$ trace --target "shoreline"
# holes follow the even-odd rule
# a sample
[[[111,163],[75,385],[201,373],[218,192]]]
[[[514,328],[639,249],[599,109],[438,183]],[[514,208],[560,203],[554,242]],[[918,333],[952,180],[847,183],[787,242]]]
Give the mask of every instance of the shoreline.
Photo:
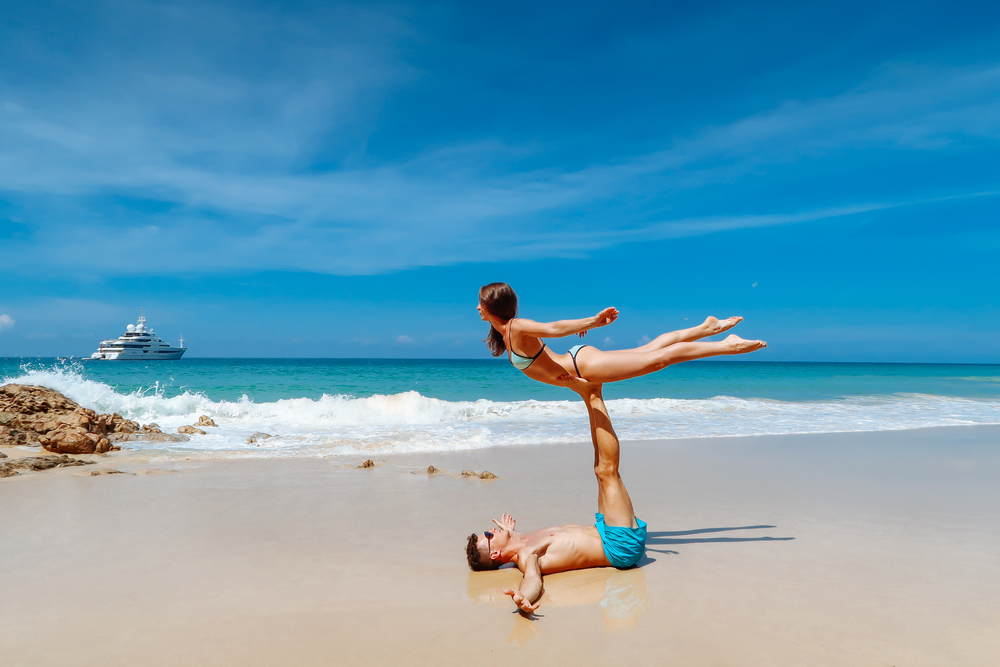
[[[552,442],[507,444],[477,448],[421,452],[403,452],[381,451],[375,448],[367,453],[351,453],[347,454],[311,452],[296,453],[278,449],[268,450],[264,448],[235,453],[231,451],[199,450],[175,454],[151,453],[144,457],[145,450],[130,447],[128,442],[122,442],[120,451],[101,454],[72,454],[73,457],[99,464],[112,465],[118,463],[128,466],[155,464],[166,466],[184,462],[198,463],[240,461],[325,460],[343,461],[343,467],[352,467],[369,459],[381,463],[391,464],[394,459],[414,457],[431,459],[435,457],[456,456],[478,452],[506,450],[529,450],[540,448],[590,445],[590,439],[582,437],[578,440]],[[977,424],[923,426],[915,428],[886,429],[862,431],[802,432],[791,433],[718,435],[670,438],[622,439],[622,445],[649,446],[683,443],[691,445],[696,443],[717,440],[792,439],[910,433],[915,434],[983,429],[985,433],[995,429],[1000,435],[1000,424]],[[54,454],[38,447],[22,446],[0,446],[0,452],[12,459],[33,456],[53,456]]]
[[[591,522],[597,509],[589,443],[394,455],[373,469],[356,469],[361,457],[178,462],[176,465],[113,463],[62,469],[0,481],[0,648],[8,665],[493,664],[513,659],[575,660],[584,666],[633,659],[660,664],[987,665],[1000,653],[1000,500],[994,488],[1000,470],[1000,426],[942,427],[927,430],[623,442],[622,475],[651,536],[641,567],[623,573],[609,568],[549,576],[537,620],[522,619],[498,591],[517,579],[517,572],[471,573],[464,562],[464,537],[489,525],[489,518],[510,510],[521,528]],[[108,466],[145,474],[90,477],[90,469]],[[463,479],[461,469],[491,470],[498,480]]]

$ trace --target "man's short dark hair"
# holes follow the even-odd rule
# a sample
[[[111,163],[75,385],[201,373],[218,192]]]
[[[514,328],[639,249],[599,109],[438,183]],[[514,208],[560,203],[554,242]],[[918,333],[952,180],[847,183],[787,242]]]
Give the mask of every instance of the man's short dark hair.
[[[478,548],[478,543],[479,535],[474,533],[468,538],[467,551],[467,557],[470,568],[474,571],[481,571],[498,569],[501,565],[500,561],[493,561],[487,553],[485,564],[483,561],[483,556]]]

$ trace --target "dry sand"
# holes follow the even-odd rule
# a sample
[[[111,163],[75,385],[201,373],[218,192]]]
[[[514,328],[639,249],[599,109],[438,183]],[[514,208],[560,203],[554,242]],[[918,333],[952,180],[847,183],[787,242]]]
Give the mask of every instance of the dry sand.
[[[102,457],[99,464],[0,479],[0,660],[6,666],[450,664],[473,665],[534,659],[550,664],[763,665],[996,666],[1000,652],[1000,427],[961,427],[899,432],[687,440],[623,443],[623,476],[651,536],[647,558],[634,570],[601,569],[550,576],[536,620],[521,618],[499,590],[518,581],[517,571],[470,573],[464,561],[465,536],[489,527],[489,518],[509,510],[523,529],[593,520],[596,498],[589,443],[394,457],[373,469],[357,469],[360,460],[297,459],[145,463]],[[149,474],[90,476],[92,469],[111,467]],[[491,481],[459,477],[468,468],[500,475]],[[446,472],[428,477],[429,463]]]

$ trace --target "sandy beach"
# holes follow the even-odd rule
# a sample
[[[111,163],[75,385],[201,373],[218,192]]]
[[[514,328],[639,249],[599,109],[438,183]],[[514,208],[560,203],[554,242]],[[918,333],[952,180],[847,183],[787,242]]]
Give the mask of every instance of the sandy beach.
[[[888,432],[625,442],[622,474],[650,534],[647,556],[633,571],[603,569],[549,576],[536,620],[521,618],[499,590],[518,581],[517,571],[470,573],[464,560],[465,536],[488,527],[490,518],[509,510],[521,529],[593,521],[596,499],[589,442],[389,457],[372,469],[357,469],[361,459],[321,458],[259,460],[148,462],[93,455],[98,464],[0,479],[0,654],[5,665],[182,665],[494,664],[510,660],[548,660],[550,664],[608,665],[626,661],[670,665],[993,665],[1000,652],[1000,427],[982,426]],[[497,480],[462,479],[461,469],[491,470]],[[91,476],[106,467],[139,474]],[[445,472],[428,476],[428,464]]]

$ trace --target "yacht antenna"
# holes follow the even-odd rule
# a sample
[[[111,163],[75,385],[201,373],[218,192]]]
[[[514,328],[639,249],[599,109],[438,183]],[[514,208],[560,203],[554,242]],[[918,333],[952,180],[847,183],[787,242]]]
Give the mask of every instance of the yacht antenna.
[[[180,338],[180,343],[179,347],[182,348],[184,348],[184,343],[183,334],[181,331]]]
[[[139,325],[145,326],[146,322],[146,318],[144,316],[144,309],[145,308],[141,307],[141,314],[139,319],[138,322]]]

